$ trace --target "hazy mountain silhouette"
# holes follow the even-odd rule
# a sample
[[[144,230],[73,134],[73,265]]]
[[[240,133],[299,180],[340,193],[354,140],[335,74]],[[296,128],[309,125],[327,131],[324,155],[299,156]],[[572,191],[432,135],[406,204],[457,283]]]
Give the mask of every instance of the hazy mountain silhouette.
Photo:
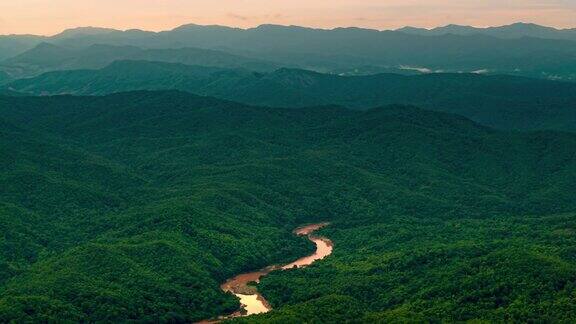
[[[496,27],[479,28],[470,26],[454,25],[455,24],[430,29],[407,27],[396,30],[402,32],[421,35],[444,35],[448,34],[463,35],[487,35],[502,38],[518,38],[527,37],[551,39],[576,40],[576,28],[572,29],[558,29],[530,23],[516,23],[508,25]]]
[[[101,68],[117,60],[145,60],[176,63],[233,68],[244,68],[256,71],[270,71],[275,69],[279,66],[263,60],[244,57],[226,53],[221,51],[193,48],[163,49],[143,49],[133,46],[115,46],[98,44],[78,49],[72,49],[59,45],[44,42],[31,49],[17,56],[0,63],[0,71],[4,71],[14,78],[32,76],[49,71],[60,70]]]
[[[48,38],[42,36],[24,35],[10,35],[8,36],[0,36],[0,61],[4,60],[9,58],[20,54],[32,48],[42,42]]]
[[[428,31],[414,28],[406,28],[399,31],[381,31],[358,28],[338,28],[331,30],[316,29],[293,26],[265,25],[249,29],[244,29],[216,26],[184,25],[173,30],[155,33],[138,30],[119,31],[93,28],[70,30],[56,36],[42,40],[69,49],[82,50],[96,44],[104,44],[120,46],[134,46],[144,48],[177,48],[190,47],[217,50],[246,57],[273,62],[283,66],[290,66],[326,72],[351,73],[369,66],[368,71],[384,71],[405,66],[424,70],[452,72],[468,72],[479,71],[571,80],[576,78],[576,65],[573,59],[576,54],[576,42],[571,40],[575,30],[559,30],[528,24],[516,24],[507,26],[483,29],[452,25]]]

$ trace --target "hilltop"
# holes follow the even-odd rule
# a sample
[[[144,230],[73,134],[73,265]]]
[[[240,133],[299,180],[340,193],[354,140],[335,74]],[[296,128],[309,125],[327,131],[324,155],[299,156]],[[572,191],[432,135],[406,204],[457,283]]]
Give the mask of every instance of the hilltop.
[[[118,61],[100,70],[61,71],[46,73],[34,78],[18,80],[7,84],[4,88],[19,92],[37,95],[71,94],[78,95],[101,95],[134,90],[167,90],[174,89],[256,105],[299,108],[323,105],[339,105],[355,109],[366,109],[393,104],[417,105],[429,109],[459,114],[485,125],[502,129],[533,130],[539,129],[576,130],[576,84],[572,83],[501,75],[461,74],[438,73],[408,76],[395,74],[382,74],[363,76],[343,76],[296,69],[283,68],[270,72],[257,73],[244,69],[235,69],[142,61]]]

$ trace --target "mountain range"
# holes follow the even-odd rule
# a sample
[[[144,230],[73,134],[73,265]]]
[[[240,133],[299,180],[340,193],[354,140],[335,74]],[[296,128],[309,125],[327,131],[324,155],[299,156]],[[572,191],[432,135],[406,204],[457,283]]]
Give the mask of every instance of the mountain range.
[[[234,318],[233,323],[574,323],[576,316],[576,42],[575,32],[522,23],[488,29],[452,25],[428,30],[409,27],[390,32],[348,27],[328,30],[291,26],[264,25],[251,29],[190,25],[163,32],[78,27],[54,36],[0,36],[0,323],[193,323],[239,312],[240,300],[220,287],[236,275],[291,262],[316,250],[311,240],[295,235],[294,229],[307,224],[327,224],[316,233],[331,240],[333,253],[305,268],[277,270],[243,288],[260,292],[273,310],[265,314]]]
[[[409,76],[394,74],[382,74],[363,76],[341,76],[287,68],[265,73],[258,73],[243,69],[230,69],[144,61],[118,61],[100,70],[87,70],[50,72],[33,78],[14,81],[6,85],[5,89],[31,95],[57,95],[62,94],[85,95],[101,95],[134,90],[167,90],[174,89],[256,105],[278,107],[305,107],[327,105],[338,105],[355,109],[366,109],[393,104],[404,104],[415,105],[428,109],[456,113],[488,126],[504,129],[531,130],[539,129],[576,130],[576,84],[572,83],[501,75],[459,74],[429,74]]]
[[[576,79],[576,69],[573,58],[576,53],[576,42],[559,37],[539,38],[542,33],[533,33],[533,25],[517,25],[495,29],[506,35],[512,34],[508,30],[514,30],[518,37],[495,37],[493,32],[454,33],[449,30],[462,30],[453,26],[444,28],[445,32],[414,32],[414,28],[398,31],[381,31],[357,28],[339,28],[331,30],[316,29],[293,26],[263,25],[256,28],[244,29],[214,26],[185,25],[172,30],[158,33],[135,30],[121,31],[91,28],[70,30],[56,36],[41,38],[41,41],[69,49],[85,49],[95,45],[133,46],[150,49],[160,49],[197,48],[222,51],[231,54],[274,63],[281,66],[295,67],[323,72],[352,73],[359,71],[380,72],[403,68],[432,71],[459,72],[484,71],[488,73],[502,73],[545,78],[556,78],[571,80]],[[0,55],[5,61],[2,65],[9,71],[20,67],[9,59],[24,52],[16,53],[12,50]],[[0,38],[0,49],[12,43],[18,36]],[[550,32],[555,35],[573,32],[559,30]],[[23,50],[38,51],[31,46],[27,49],[18,46]],[[35,46],[46,47],[38,41]]]
[[[406,27],[395,30],[407,33],[423,35],[445,35],[449,34],[460,35],[486,35],[495,37],[508,39],[528,37],[547,39],[551,39],[576,40],[576,28],[566,29],[557,29],[552,27],[548,27],[530,23],[515,23],[509,25],[494,27],[481,28],[469,26],[457,25],[453,24],[445,26],[430,29],[411,27]]]
[[[235,68],[244,68],[256,71],[270,71],[279,67],[272,63],[261,60],[247,58],[218,51],[192,48],[168,49],[143,49],[132,46],[93,45],[82,49],[70,49],[48,43],[42,43],[32,49],[0,63],[0,71],[4,69],[4,74],[14,78],[18,78],[37,75],[46,71],[81,69],[91,69],[104,67],[118,60],[142,60],[222,67]]]

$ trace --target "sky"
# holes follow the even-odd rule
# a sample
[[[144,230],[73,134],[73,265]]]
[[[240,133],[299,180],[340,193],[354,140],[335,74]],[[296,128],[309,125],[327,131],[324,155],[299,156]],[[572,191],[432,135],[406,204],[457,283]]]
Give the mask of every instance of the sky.
[[[86,26],[107,27],[126,30],[134,28],[154,31],[167,30],[188,23],[207,25],[214,24],[247,28],[266,23],[326,28],[357,26],[378,29],[394,29],[406,26],[424,27],[428,28],[450,24],[472,25],[480,27],[497,26],[518,22],[530,22],[560,28],[576,28],[576,0],[60,0],[22,0],[10,1],[0,0],[0,34],[29,34],[52,35],[68,28]]]

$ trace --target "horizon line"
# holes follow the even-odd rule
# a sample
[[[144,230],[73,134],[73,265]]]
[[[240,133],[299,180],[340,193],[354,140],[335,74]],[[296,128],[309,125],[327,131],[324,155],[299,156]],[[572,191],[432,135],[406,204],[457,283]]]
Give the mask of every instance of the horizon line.
[[[329,28],[297,25],[291,24],[286,25],[280,24],[266,23],[260,24],[250,27],[245,27],[225,25],[215,24],[204,24],[188,23],[176,26],[170,29],[150,30],[135,28],[129,28],[123,29],[99,26],[79,26],[66,28],[55,34],[40,34],[24,33],[0,34],[0,37],[21,36],[33,36],[51,38],[62,34],[66,32],[81,29],[95,29],[108,30],[111,32],[117,32],[138,31],[152,33],[170,32],[182,27],[188,26],[211,27],[217,27],[242,30],[250,30],[259,28],[265,26],[294,27],[316,30],[321,30],[330,31],[340,29],[357,29],[383,32],[390,31],[400,31],[406,28],[411,28],[430,31],[441,28],[453,26],[480,29],[500,28],[518,25],[529,25],[553,29],[557,31],[571,31],[576,30],[576,27],[558,28],[558,27],[543,25],[532,22],[517,21],[508,24],[491,26],[487,25],[483,26],[463,25],[452,23],[430,27],[421,27],[409,25],[393,29],[380,29],[355,26],[341,26]]]

